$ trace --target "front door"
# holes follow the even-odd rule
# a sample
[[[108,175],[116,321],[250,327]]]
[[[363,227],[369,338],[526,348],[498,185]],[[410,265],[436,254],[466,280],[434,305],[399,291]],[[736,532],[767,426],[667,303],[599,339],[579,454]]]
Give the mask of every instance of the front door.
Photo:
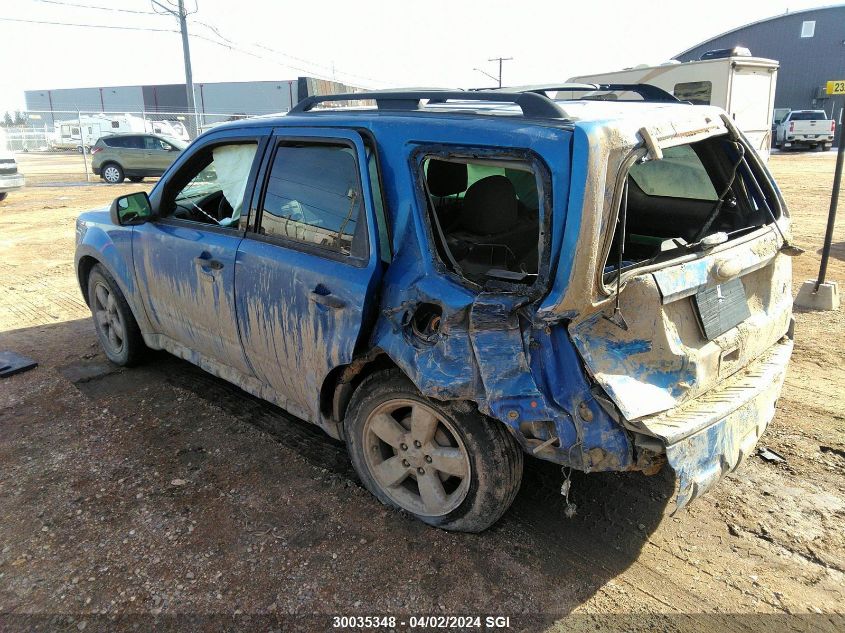
[[[223,141],[207,141],[204,146],[192,151],[189,160],[171,175],[163,187],[156,211],[160,217],[133,230],[133,256],[137,279],[149,319],[157,333],[188,349],[194,362],[209,359],[222,363],[248,375],[252,373],[243,355],[239,340],[235,309],[234,290],[236,253],[243,236],[239,221],[247,186],[253,180],[259,139],[227,139]]]
[[[160,175],[168,168],[178,154],[178,150],[167,142],[158,138],[151,136],[143,137],[145,148],[144,171],[151,174]]]
[[[358,132],[337,129],[321,131],[287,128],[277,131],[272,140],[256,224],[238,248],[235,292],[244,348],[257,377],[287,400],[286,408],[315,422],[320,420],[319,403],[321,385],[331,370],[352,361],[357,348],[366,344],[367,324],[377,309],[375,295],[382,271],[379,239],[387,236],[377,228],[384,223],[380,214],[376,215],[366,147]]]

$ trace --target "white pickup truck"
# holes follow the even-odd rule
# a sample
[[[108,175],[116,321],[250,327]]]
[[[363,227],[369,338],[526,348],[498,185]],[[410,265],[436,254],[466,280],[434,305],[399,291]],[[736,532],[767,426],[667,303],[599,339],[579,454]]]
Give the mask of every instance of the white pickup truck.
[[[795,110],[788,113],[777,125],[775,139],[775,146],[780,149],[786,149],[803,146],[813,149],[828,150],[832,145],[834,138],[836,122],[828,118],[825,110]]]

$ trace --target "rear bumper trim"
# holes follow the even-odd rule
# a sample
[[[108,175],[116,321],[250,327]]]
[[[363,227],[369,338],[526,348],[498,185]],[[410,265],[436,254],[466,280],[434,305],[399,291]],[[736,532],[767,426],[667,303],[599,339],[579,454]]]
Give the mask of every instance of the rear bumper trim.
[[[782,384],[794,343],[787,339],[774,345],[764,354],[746,367],[695,399],[667,411],[626,422],[626,426],[633,431],[656,437],[669,446],[685,439],[719,422],[758,398],[762,393],[767,393],[773,384]]]
[[[690,404],[666,415],[654,416],[649,423],[650,429],[665,442],[667,461],[676,474],[677,495],[675,501],[675,510],[680,509],[709,490],[726,474],[733,471],[753,452],[758,441],[775,415],[775,406],[781,392],[786,372],[786,366],[793,347],[792,341],[787,339],[773,347],[764,358],[758,360],[740,376]]]

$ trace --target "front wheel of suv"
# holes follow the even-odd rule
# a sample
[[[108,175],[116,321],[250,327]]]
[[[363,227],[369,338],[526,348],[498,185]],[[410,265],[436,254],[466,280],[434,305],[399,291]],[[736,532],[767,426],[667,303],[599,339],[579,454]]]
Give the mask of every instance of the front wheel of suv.
[[[517,443],[500,422],[487,418],[467,403],[449,404],[428,399],[400,372],[394,370],[371,375],[358,387],[349,405],[345,422],[345,437],[353,466],[365,486],[383,503],[406,511],[427,524],[449,530],[469,532],[480,532],[496,522],[511,505],[519,489],[522,477],[523,455]]]
[[[103,166],[101,172],[103,180],[110,184],[118,184],[123,182],[125,176],[122,168],[117,163],[108,163]]]
[[[110,274],[98,263],[91,270],[88,281],[88,300],[100,344],[110,361],[121,366],[130,366],[136,364],[146,348],[139,328],[123,294]]]

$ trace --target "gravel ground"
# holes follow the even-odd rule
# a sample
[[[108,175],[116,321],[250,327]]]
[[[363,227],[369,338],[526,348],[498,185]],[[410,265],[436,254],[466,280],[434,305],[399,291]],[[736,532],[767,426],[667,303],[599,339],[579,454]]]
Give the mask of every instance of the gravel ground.
[[[779,465],[754,457],[707,496],[673,518],[664,515],[674,482],[667,476],[594,474],[573,476],[572,494],[579,511],[572,520],[564,518],[559,469],[530,459],[516,504],[495,527],[480,535],[452,534],[427,527],[381,505],[360,487],[342,446],[310,426],[169,355],[157,354],[141,367],[126,371],[109,364],[97,346],[93,326],[72,274],[73,224],[77,214],[140,185],[71,187],[27,187],[0,204],[0,346],[36,358],[38,369],[0,381],[0,630],[148,628],[157,622],[174,630],[236,628],[255,630],[332,630],[331,616],[389,614],[398,617],[397,630],[406,630],[410,616],[446,614],[510,615],[512,630],[770,630],[799,625],[819,630],[842,630],[845,595],[845,326],[843,312],[799,312],[795,353],[778,413],[761,443],[786,457]],[[816,275],[833,171],[831,154],[775,154],[771,164],[794,215],[796,240],[809,251],[795,261],[795,286]],[[837,231],[829,277],[845,282],[845,220]]]

